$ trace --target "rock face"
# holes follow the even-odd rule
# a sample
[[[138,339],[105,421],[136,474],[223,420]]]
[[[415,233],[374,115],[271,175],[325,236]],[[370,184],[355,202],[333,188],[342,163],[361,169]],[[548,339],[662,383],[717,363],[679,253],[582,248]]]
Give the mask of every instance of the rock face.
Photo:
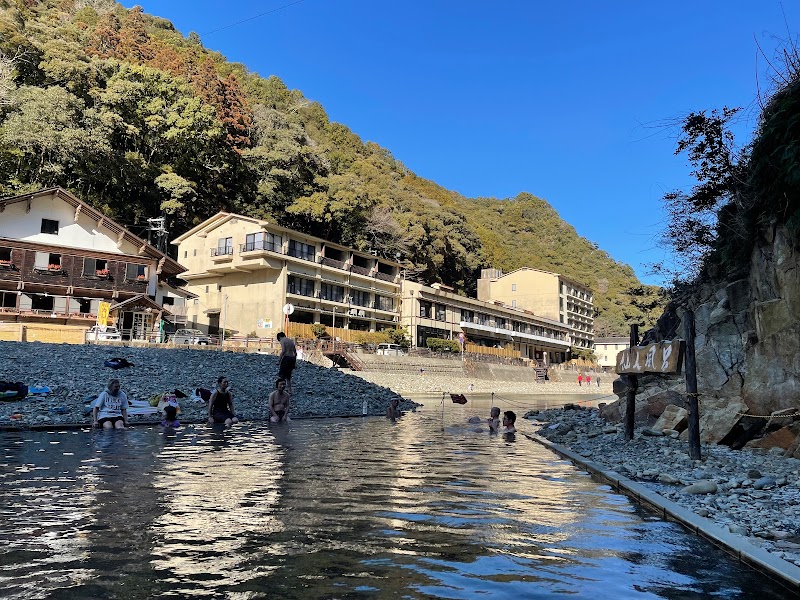
[[[683,431],[687,426],[687,420],[688,414],[687,410],[675,405],[667,405],[653,427],[654,430],[662,431],[666,429],[679,431]]]
[[[775,411],[796,409],[800,404],[800,252],[794,247],[790,234],[782,227],[772,227],[766,234],[766,241],[752,253],[749,277],[731,282],[725,282],[705,290],[704,299],[695,309],[695,349],[701,412],[701,437],[710,442],[719,442],[736,424],[735,412],[746,412],[753,415],[769,415]],[[683,376],[647,376],[641,378],[637,395],[636,419],[640,424],[653,425],[649,420],[662,403],[685,407]],[[606,408],[609,415],[617,411],[624,417],[624,392],[618,407]],[[681,338],[684,331],[682,323],[676,330]],[[683,311],[677,310],[677,315],[683,319]]]

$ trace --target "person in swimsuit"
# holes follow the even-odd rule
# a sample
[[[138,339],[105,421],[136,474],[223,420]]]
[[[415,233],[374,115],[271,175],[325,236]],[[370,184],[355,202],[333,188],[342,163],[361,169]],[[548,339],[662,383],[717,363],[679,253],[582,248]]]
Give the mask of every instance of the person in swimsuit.
[[[276,390],[271,393],[268,400],[268,407],[271,415],[270,422],[279,422],[288,420],[288,415],[290,396],[286,391],[286,382],[283,378],[278,378],[275,385]]]
[[[292,385],[291,383],[292,373],[296,366],[297,353],[295,343],[291,338],[287,337],[285,333],[279,332],[276,337],[281,345],[281,349],[279,355],[279,366],[278,379],[285,379],[289,395],[292,395]]]
[[[516,433],[515,425],[516,415],[513,411],[505,411],[503,419],[503,424],[505,428],[504,434],[511,434]]]
[[[226,376],[220,376],[217,381],[217,388],[212,394],[209,403],[208,420],[209,424],[222,423],[229,426],[239,421],[234,415],[233,394],[229,389],[229,382]]]

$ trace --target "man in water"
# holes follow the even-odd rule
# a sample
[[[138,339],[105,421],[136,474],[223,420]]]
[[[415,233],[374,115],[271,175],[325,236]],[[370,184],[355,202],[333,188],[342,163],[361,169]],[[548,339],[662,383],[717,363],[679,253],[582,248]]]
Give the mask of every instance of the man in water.
[[[292,394],[292,386],[291,381],[292,373],[295,368],[297,355],[295,343],[291,338],[287,337],[285,333],[279,332],[276,337],[281,345],[281,350],[279,354],[279,366],[278,379],[284,379],[290,395]]]
[[[511,434],[516,433],[515,424],[516,416],[513,411],[505,411],[503,418],[503,424],[505,428],[504,434]]]
[[[392,398],[387,408],[387,416],[390,420],[394,421],[398,417],[402,416],[402,412],[399,408],[399,398]]]
[[[275,384],[276,390],[271,393],[268,400],[268,406],[270,413],[272,422],[279,422],[287,420],[290,400],[290,396],[286,391],[286,381],[280,377]]]

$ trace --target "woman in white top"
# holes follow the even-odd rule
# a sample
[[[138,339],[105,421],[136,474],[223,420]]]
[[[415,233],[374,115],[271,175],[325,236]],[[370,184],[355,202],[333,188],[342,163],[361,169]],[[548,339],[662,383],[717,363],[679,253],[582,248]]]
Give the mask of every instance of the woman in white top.
[[[95,401],[93,407],[93,426],[105,429],[123,429],[128,425],[127,414],[128,401],[125,393],[121,391],[120,380],[113,378],[109,381],[107,389],[102,392]]]

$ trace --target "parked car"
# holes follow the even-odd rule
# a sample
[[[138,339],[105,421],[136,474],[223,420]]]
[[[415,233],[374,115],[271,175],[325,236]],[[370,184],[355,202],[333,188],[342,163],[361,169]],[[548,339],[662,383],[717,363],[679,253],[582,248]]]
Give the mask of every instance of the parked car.
[[[193,344],[208,345],[210,342],[209,337],[199,330],[195,329],[178,329],[170,340],[174,345],[189,344]]]
[[[384,355],[399,356],[405,355],[405,353],[401,346],[397,344],[382,343],[377,346],[376,354],[380,355]]]
[[[102,329],[101,326],[95,325],[88,330],[85,337],[86,341],[121,341],[121,334],[116,327],[108,326]]]

